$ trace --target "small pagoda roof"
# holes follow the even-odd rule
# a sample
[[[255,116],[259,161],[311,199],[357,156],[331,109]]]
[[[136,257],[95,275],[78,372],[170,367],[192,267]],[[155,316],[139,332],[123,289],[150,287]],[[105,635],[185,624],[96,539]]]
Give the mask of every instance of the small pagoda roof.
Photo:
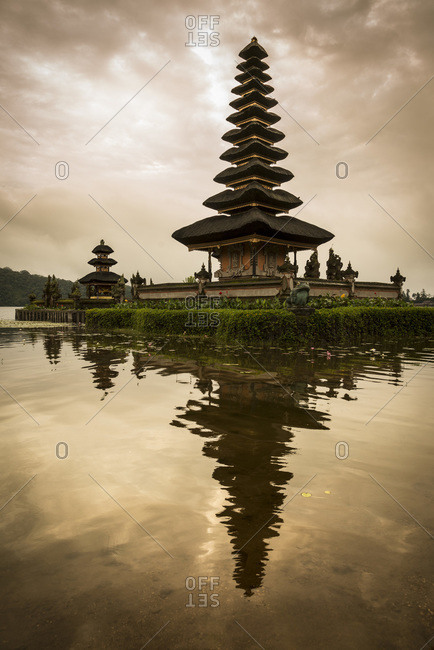
[[[293,176],[292,172],[282,167],[276,166],[271,166],[260,159],[255,158],[243,165],[236,167],[230,167],[215,176],[214,181],[228,185],[237,184],[245,180],[262,180],[272,185],[278,185],[284,182],[291,180]]]
[[[252,67],[248,71],[244,71],[241,73],[235,76],[235,80],[241,84],[243,84],[250,79],[255,78],[261,81],[261,82],[265,82],[269,81],[273,78],[261,69]]]
[[[277,129],[271,127],[267,127],[259,122],[252,122],[240,128],[232,129],[227,132],[222,136],[222,140],[229,142],[234,145],[244,143],[251,138],[260,138],[271,143],[275,143],[285,138],[284,133]]]
[[[108,271],[104,272],[100,271],[93,271],[78,280],[81,284],[106,284],[111,285],[116,284],[121,276],[113,272]]]
[[[274,163],[287,157],[288,153],[284,150],[278,147],[269,145],[258,139],[252,139],[245,144],[236,147],[232,147],[220,155],[220,159],[233,164],[237,164],[245,161],[249,158],[255,156]]]
[[[228,121],[238,126],[244,123],[255,119],[267,125],[273,124],[279,121],[281,117],[274,113],[270,112],[258,105],[253,105],[238,112],[230,114],[226,119]]]
[[[229,142],[234,145],[244,144],[250,139],[257,138],[273,144],[284,139],[285,134],[278,130],[270,126],[267,127],[259,122],[251,122],[247,124],[239,129],[232,129],[228,131],[222,136],[222,140]]]
[[[255,57],[259,59],[263,59],[268,57],[268,53],[266,51],[258,42],[256,37],[254,36],[249,44],[242,49],[239,53],[239,57],[247,60],[248,59]]]
[[[101,253],[110,254],[114,252],[112,248],[110,246],[106,245],[103,239],[102,239],[98,245],[92,250],[92,253],[96,254]]]
[[[331,233],[322,228],[288,215],[271,215],[257,208],[253,208],[248,211],[232,215],[215,215],[198,221],[192,224],[179,229],[172,234],[173,238],[186,246],[203,245],[209,244],[214,246],[216,241],[222,241],[247,236],[253,236],[257,235],[286,241],[295,244],[300,248],[309,249],[329,241],[335,236]]]
[[[99,265],[112,266],[118,263],[117,262],[117,261],[112,258],[100,258],[96,257],[88,261],[88,264],[95,266]]]
[[[235,67],[242,72],[250,71],[253,68],[257,68],[263,72],[268,69],[269,69],[269,65],[257,57],[252,57],[247,60],[240,63]]]
[[[207,199],[202,204],[220,212],[228,212],[246,210],[246,206],[250,204],[261,207],[269,212],[274,213],[285,211],[297,207],[303,203],[301,199],[286,191],[281,189],[268,189],[262,184],[256,181],[252,181],[239,189],[227,189]]]
[[[251,76],[247,81],[236,86],[231,90],[232,93],[238,95],[245,95],[255,90],[260,92],[264,95],[271,94],[275,89],[270,85],[264,83],[255,77]]]
[[[255,89],[247,94],[240,97],[230,102],[229,105],[233,108],[237,110],[242,110],[248,106],[256,104],[268,110],[278,104],[277,100],[266,96],[266,95]]]

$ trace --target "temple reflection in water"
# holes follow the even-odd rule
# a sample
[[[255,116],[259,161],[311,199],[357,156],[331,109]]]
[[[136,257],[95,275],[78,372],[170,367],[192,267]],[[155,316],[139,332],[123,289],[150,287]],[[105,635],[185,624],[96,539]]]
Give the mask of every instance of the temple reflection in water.
[[[182,360],[153,355],[159,345],[151,343],[145,352],[131,350],[132,342],[126,337],[121,338],[105,334],[87,335],[74,334],[63,337],[63,343],[70,343],[76,356],[86,362],[85,368],[91,371],[94,386],[103,392],[102,399],[123,387],[115,381],[119,374],[117,366],[128,363],[131,371],[139,380],[144,379],[146,370],[151,369],[162,375],[188,374],[192,378],[193,396],[186,404],[178,407],[178,415],[170,424],[188,430],[204,439],[203,455],[215,460],[214,478],[227,494],[223,510],[215,514],[227,529],[233,549],[235,583],[248,597],[261,587],[272,547],[271,540],[279,535],[288,484],[294,476],[287,466],[290,455],[297,453],[295,435],[299,429],[327,430],[330,417],[326,411],[329,398],[353,400],[358,378],[368,373],[395,384],[402,383],[401,359],[395,354],[390,359],[369,355],[334,354],[331,359],[322,354],[315,358],[309,353],[294,354],[290,357],[268,351],[261,362],[262,366],[268,361],[270,371],[277,367],[276,378],[236,373],[212,365],[209,357],[207,366],[199,361],[199,343],[171,342]],[[60,354],[62,339],[47,333],[44,340],[45,352],[51,363],[56,363]],[[239,362],[239,351],[228,351],[232,363]],[[215,347],[215,361],[222,362],[221,352]],[[207,355],[211,355],[211,346],[206,344]]]
[[[227,502],[221,512],[216,514],[228,529],[235,559],[234,581],[249,596],[261,586],[270,549],[269,540],[277,536],[282,519],[279,514],[285,499],[285,487],[293,477],[292,472],[286,470],[286,458],[296,451],[292,445],[293,436],[292,428],[324,429],[325,413],[309,411],[298,406],[287,392],[277,385],[255,381],[218,383],[218,387],[212,391],[209,382],[199,378],[196,385],[204,395],[200,400],[189,400],[183,412],[177,418],[194,433],[206,439],[203,448],[204,455],[216,460],[217,466],[212,475],[228,493]]]

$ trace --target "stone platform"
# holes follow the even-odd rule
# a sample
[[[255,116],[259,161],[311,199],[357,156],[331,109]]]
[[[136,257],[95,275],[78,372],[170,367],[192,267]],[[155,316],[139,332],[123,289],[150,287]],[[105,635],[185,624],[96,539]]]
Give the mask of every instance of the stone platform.
[[[224,280],[206,283],[201,286],[202,294],[210,298],[217,298],[222,297],[248,299],[265,298],[271,298],[282,295],[283,278],[245,278],[233,280]],[[392,283],[372,282],[354,282],[353,286],[350,282],[342,281],[337,282],[324,279],[306,280],[302,278],[295,278],[293,283],[302,282],[308,282],[310,289],[310,297],[330,295],[331,296],[353,296],[357,298],[373,298],[377,297],[397,299],[400,295],[400,287]],[[165,283],[153,285],[141,285],[137,287],[137,296],[141,301],[167,299],[184,299],[190,296],[197,295],[199,288],[198,283]]]

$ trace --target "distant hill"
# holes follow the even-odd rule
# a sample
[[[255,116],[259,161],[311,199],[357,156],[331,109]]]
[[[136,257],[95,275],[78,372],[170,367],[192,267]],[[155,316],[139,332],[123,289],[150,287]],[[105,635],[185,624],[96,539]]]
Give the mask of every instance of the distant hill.
[[[27,270],[18,271],[14,271],[8,267],[0,268],[0,306],[22,306],[28,304],[29,300],[28,296],[32,292],[36,294],[37,298],[42,298],[43,289],[47,280],[46,276],[35,274],[30,274]],[[69,280],[61,279],[57,277],[62,298],[67,298],[72,286],[73,282]],[[131,295],[131,289],[127,284],[126,291],[126,297],[129,299]],[[86,295],[82,286],[82,296]]]

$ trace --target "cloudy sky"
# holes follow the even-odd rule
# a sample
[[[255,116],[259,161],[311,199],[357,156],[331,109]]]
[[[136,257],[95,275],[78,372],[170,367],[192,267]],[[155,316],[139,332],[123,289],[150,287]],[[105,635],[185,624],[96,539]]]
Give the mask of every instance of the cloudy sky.
[[[227,166],[218,156],[228,147],[220,138],[231,126],[227,121],[239,50],[255,35],[266,50],[281,121],[276,126],[287,135],[280,145],[291,154],[282,164],[296,175],[284,188],[301,197],[306,205],[299,217],[335,232],[334,250],[361,272],[358,279],[388,281],[398,264],[412,292],[423,288],[434,294],[432,205],[434,192],[432,152],[434,8],[425,0],[240,0],[216,2],[87,1],[18,0],[1,4],[1,94],[0,127],[2,151],[0,202],[0,265],[74,280],[88,272],[91,248],[103,237],[115,250],[116,271],[128,277],[137,270],[155,282],[179,281],[199,268],[206,255],[189,251],[170,237],[175,229],[213,214],[201,202],[223,188],[211,179]],[[64,180],[55,177],[57,162],[66,161],[70,175]],[[336,178],[337,163],[348,165],[348,177]],[[329,250],[327,244],[318,250],[323,265]],[[203,29],[198,30],[198,15],[205,16]],[[346,166],[339,165],[339,174],[344,177]]]

